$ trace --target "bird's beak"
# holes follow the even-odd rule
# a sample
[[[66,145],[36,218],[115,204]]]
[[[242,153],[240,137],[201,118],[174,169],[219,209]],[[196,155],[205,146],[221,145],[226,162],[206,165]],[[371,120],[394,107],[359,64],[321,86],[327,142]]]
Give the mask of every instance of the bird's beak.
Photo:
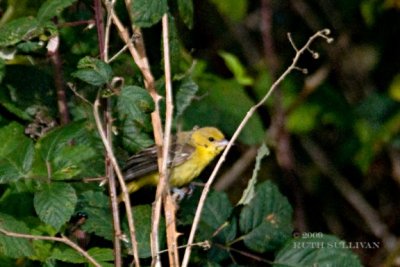
[[[226,147],[228,145],[229,141],[225,139],[221,140],[216,142],[216,146],[222,148]]]

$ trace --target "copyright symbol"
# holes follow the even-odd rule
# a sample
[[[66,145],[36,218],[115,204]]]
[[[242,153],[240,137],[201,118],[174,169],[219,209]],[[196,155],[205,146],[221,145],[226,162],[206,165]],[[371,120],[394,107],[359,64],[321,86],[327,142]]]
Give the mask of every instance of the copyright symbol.
[[[297,231],[293,231],[292,233],[292,237],[295,238],[299,238],[301,235],[301,233]]]

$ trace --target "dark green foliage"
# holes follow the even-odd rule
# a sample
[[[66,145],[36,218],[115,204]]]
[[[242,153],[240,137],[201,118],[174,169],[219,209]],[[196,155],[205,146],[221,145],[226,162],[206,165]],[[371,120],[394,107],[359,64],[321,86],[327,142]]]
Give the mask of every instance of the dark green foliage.
[[[265,142],[259,150],[254,170],[249,167],[237,174],[235,182],[225,192],[211,191],[205,203],[195,240],[209,244],[208,248],[193,246],[190,266],[272,266],[276,267],[309,266],[362,266],[357,252],[365,264],[390,265],[390,258],[399,258],[396,251],[384,263],[385,249],[370,240],[379,237],[370,229],[361,212],[338,193],[339,187],[326,177],[341,173],[382,219],[390,234],[400,227],[397,221],[400,137],[400,91],[398,39],[398,5],[395,0],[382,2],[366,0],[311,3],[303,0],[303,14],[295,1],[212,0],[208,1],[176,0],[133,0],[128,8],[119,0],[114,10],[136,43],[143,38],[156,84],[162,121],[165,117],[165,83],[161,19],[167,13],[169,25],[169,41],[174,104],[173,131],[188,130],[196,126],[216,126],[230,138],[246,114],[268,91],[271,85],[290,62],[295,53],[286,38],[287,32],[292,32],[294,42],[298,48],[320,27],[329,27],[338,41],[328,47],[317,41],[311,47],[322,59],[315,62],[307,51],[297,67],[308,68],[309,76],[298,73],[285,78],[268,101],[257,110],[244,128],[227,158],[221,172],[251,161],[246,153]],[[93,103],[97,96],[100,100],[100,119],[105,123],[104,109],[107,103],[111,115],[113,148],[120,166],[130,155],[154,144],[151,114],[157,107],[146,88],[146,83],[127,50],[109,63],[100,59],[99,25],[93,25],[93,1],[59,0],[7,0],[0,3],[0,266],[86,266],[89,261],[75,250],[62,243],[7,236],[7,232],[20,234],[53,237],[67,236],[78,241],[72,228],[85,237],[83,249],[103,266],[113,266],[113,220],[107,183],[99,185],[105,178],[105,152],[94,122]],[[140,258],[145,265],[151,261],[150,238],[154,195],[148,196],[146,191],[131,195]],[[198,187],[193,194],[179,203],[177,221],[179,245],[185,245],[201,192]],[[121,223],[123,230],[123,264],[133,260],[125,212],[121,208]],[[311,140],[320,146],[331,162],[313,162],[303,140]],[[112,26],[108,48],[110,58],[125,46]],[[368,240],[365,246],[378,245],[366,251],[351,250],[350,242],[340,240]],[[165,219],[161,218],[159,235],[160,249],[165,249]],[[49,53],[47,45],[56,37],[60,39],[58,54]],[[309,234],[292,235],[300,224],[311,230]],[[82,225],[74,225],[75,214],[88,214]],[[62,88],[55,86],[56,73],[63,77]],[[71,120],[63,125],[59,117],[65,111]],[[59,105],[65,95],[67,110],[63,111]],[[161,253],[163,264],[167,266],[167,253]],[[132,33],[132,28],[141,28],[141,36]],[[208,168],[199,179],[207,178]]]
[[[253,250],[261,253],[270,250],[275,250],[283,245],[283,243],[290,238],[292,231],[292,209],[289,203],[285,197],[281,195],[276,186],[267,181],[256,188],[255,194],[252,200],[249,204],[244,206],[240,216],[239,226],[241,230],[244,234],[243,238],[245,245]]]
[[[102,86],[110,82],[112,77],[112,68],[103,61],[89,57],[85,57],[78,62],[78,70],[71,75],[91,85],[96,86]]]
[[[31,168],[34,152],[34,146],[32,140],[23,135],[23,127],[16,123],[10,123],[10,124],[0,129],[0,137],[2,141],[0,148],[0,183],[5,183],[14,182],[18,180],[27,176]]]
[[[25,239],[9,237],[0,234],[0,251],[2,255],[12,258],[16,259],[22,257],[28,257],[33,254],[33,250],[31,242],[29,240]],[[17,232],[23,234],[29,233],[29,229],[23,222],[15,220],[12,216],[0,213],[0,224],[2,228],[7,231]]]
[[[71,185],[64,183],[54,183],[50,184],[46,184],[42,185],[40,189],[35,193],[34,199],[34,203],[35,209],[39,217],[43,222],[48,224],[52,226],[57,230],[69,220],[73,213],[77,202],[77,196],[75,191]]]
[[[283,267],[296,266],[301,267],[312,266],[316,264],[319,266],[347,266],[349,267],[362,266],[359,260],[349,249],[349,244],[333,236],[320,234],[320,237],[305,237],[292,239],[279,251],[275,259],[274,267]]]
[[[162,16],[166,13],[168,8],[167,4],[167,0],[140,0],[136,1],[132,1],[131,12],[131,16],[132,22],[135,26],[140,27],[149,27],[161,20]]]
[[[150,117],[150,113],[154,110],[154,103],[148,92],[143,88],[136,86],[127,86],[122,88],[117,103],[118,116],[122,124],[122,138],[124,146],[131,152],[137,152],[144,148],[152,145],[153,141],[150,134],[152,129]]]

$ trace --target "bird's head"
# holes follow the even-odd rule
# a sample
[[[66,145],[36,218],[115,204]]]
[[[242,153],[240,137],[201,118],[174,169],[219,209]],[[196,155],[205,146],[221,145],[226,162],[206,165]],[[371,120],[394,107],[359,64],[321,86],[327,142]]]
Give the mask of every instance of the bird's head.
[[[193,131],[192,133],[190,142],[194,145],[205,149],[208,150],[213,153],[218,154],[225,148],[228,143],[228,142],[225,138],[222,132],[216,128],[212,127],[204,127]]]

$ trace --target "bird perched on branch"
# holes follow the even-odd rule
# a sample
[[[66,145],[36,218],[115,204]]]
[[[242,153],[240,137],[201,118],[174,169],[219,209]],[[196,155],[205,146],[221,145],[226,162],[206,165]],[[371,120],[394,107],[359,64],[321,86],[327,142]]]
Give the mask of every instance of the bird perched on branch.
[[[228,143],[221,131],[213,127],[205,127],[190,131],[178,133],[172,140],[171,144],[168,164],[169,172],[169,184],[173,187],[180,187],[190,183],[193,179],[197,177],[206,166],[225,148]],[[128,159],[126,165],[123,170],[128,190],[131,193],[136,191],[145,186],[155,186],[159,183],[159,178],[157,158],[157,148],[152,146],[134,155]]]

